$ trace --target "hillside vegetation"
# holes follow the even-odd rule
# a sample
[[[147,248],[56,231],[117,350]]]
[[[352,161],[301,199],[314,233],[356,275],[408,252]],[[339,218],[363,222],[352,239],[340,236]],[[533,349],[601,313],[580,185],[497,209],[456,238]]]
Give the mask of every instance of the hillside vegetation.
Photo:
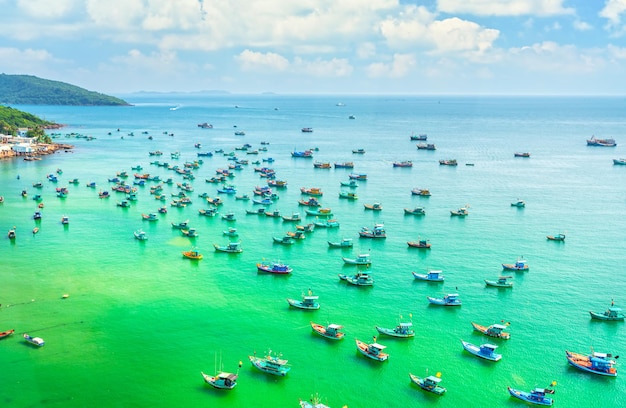
[[[18,128],[27,128],[31,129],[38,128],[52,128],[59,127],[55,123],[43,120],[36,116],[10,107],[0,106],[0,133],[5,134],[15,135]]]
[[[71,105],[94,106],[101,106],[130,105],[125,101],[115,97],[91,91],[69,84],[63,82],[48,80],[33,76],[25,75],[14,75],[0,74],[0,103],[8,104],[31,105]]]

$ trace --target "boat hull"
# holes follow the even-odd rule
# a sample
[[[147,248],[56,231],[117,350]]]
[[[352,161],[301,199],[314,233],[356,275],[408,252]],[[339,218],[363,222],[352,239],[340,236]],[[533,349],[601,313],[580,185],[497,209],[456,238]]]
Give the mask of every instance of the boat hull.
[[[464,349],[475,356],[486,360],[491,361],[497,362],[501,359],[502,355],[495,353],[494,353],[490,355],[486,355],[480,352],[480,348],[477,346],[467,342],[463,341],[462,340],[463,347]]]
[[[345,333],[337,331],[333,334],[329,334],[325,326],[311,322],[311,326],[313,331],[318,334],[326,338],[334,340],[340,340],[344,338],[345,334]]]
[[[417,376],[410,373],[409,372],[409,376],[412,382],[417,385],[424,390],[438,395],[441,395],[446,392],[446,388],[438,386],[430,387],[425,385],[425,383],[423,379]]]
[[[615,316],[608,316],[603,313],[599,313],[591,311],[590,312],[591,318],[593,319],[605,321],[624,321],[626,316],[619,314]]]
[[[377,361],[385,361],[389,358],[387,353],[380,352],[377,354],[372,354],[369,350],[368,344],[365,343],[357,339],[356,342],[357,348],[361,353],[367,357]]]
[[[233,389],[237,385],[236,381],[227,381],[219,376],[210,376],[202,372],[201,373],[205,382],[215,388],[220,389]]]
[[[405,338],[414,337],[415,335],[414,331],[412,330],[409,332],[404,333],[398,332],[393,329],[376,326],[376,330],[381,334],[387,335],[389,336],[401,338]]]
[[[613,377],[617,377],[617,371],[615,368],[611,368],[607,371],[603,371],[595,370],[587,366],[584,364],[589,362],[589,357],[579,354],[567,351],[566,352],[566,356],[569,364],[574,367],[583,371],[599,375]]]
[[[518,390],[512,388],[507,386],[509,392],[511,396],[532,404],[538,405],[549,406],[553,405],[553,401],[551,398],[541,397],[533,397],[531,393]]]
[[[287,299],[288,302],[291,307],[293,307],[304,310],[317,310],[321,307],[318,303],[310,304],[306,304],[303,302],[299,300],[293,299]]]

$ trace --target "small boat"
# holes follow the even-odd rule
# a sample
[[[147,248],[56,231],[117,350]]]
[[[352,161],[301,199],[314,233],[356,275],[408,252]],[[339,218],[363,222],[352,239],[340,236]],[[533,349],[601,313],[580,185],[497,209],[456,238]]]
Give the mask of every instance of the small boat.
[[[41,347],[45,345],[45,343],[43,339],[39,337],[33,337],[25,333],[24,332],[23,336],[26,342],[27,342],[38,347]]]
[[[376,203],[368,204],[364,204],[364,208],[368,210],[378,211],[382,211],[383,208],[381,204],[377,202]]]
[[[415,188],[411,190],[412,195],[422,196],[427,197],[431,196],[430,190],[426,189]]]
[[[331,217],[333,214],[331,209],[329,208],[321,208],[316,210],[306,209],[305,211],[307,215],[318,216]]]
[[[237,385],[237,381],[238,375],[233,373],[221,372],[214,376],[210,376],[201,371],[202,378],[203,377],[205,382],[216,388],[221,389],[233,389]]]
[[[243,252],[243,250],[240,245],[242,243],[238,242],[231,242],[226,245],[222,246],[215,244],[214,243],[214,247],[217,252],[235,253],[239,253]]]
[[[97,186],[96,182],[91,181],[93,182],[88,182],[86,185],[87,187],[92,188],[96,188]]]
[[[430,270],[425,274],[421,274],[414,272],[412,272],[412,276],[413,275],[415,279],[420,280],[436,282],[443,282],[444,280],[444,276],[441,270]]]
[[[33,235],[38,233],[39,231],[39,227],[34,227],[32,231]]]
[[[506,386],[511,396],[532,404],[549,406],[553,405],[553,399],[546,397],[546,394],[554,394],[554,390],[541,388],[536,388],[528,392],[523,391],[511,388],[510,386]]]
[[[453,166],[457,166],[458,164],[456,159],[442,159],[444,160],[439,160],[439,164],[442,165]]]
[[[526,204],[524,200],[519,199],[516,201],[511,203],[510,205],[514,207],[520,208],[524,208]]]
[[[359,231],[359,236],[363,238],[367,238],[378,239],[386,238],[386,232],[384,226],[385,225],[381,223],[377,223],[372,230],[366,227],[362,227],[361,231]]]
[[[130,202],[127,200],[123,200],[119,202],[118,201],[116,205],[123,208],[127,208],[130,207]]]
[[[626,159],[622,158],[618,158],[620,159],[613,159],[614,166],[615,165],[626,165]]]
[[[184,220],[186,221],[178,222],[179,223],[171,222],[171,224],[172,228],[177,229],[185,229],[189,227],[188,224],[189,220]]]
[[[344,327],[337,324],[330,324],[326,326],[321,325],[313,322],[310,322],[313,331],[318,334],[326,338],[337,340],[342,340],[346,334],[340,331]]]
[[[252,201],[254,204],[263,205],[265,206],[273,204],[273,202],[271,199],[267,198],[262,198],[264,199],[252,199]]]
[[[293,270],[289,265],[279,262],[261,262],[256,264],[258,272],[263,272],[275,274],[290,274]]]
[[[419,134],[417,135],[413,134],[410,136],[410,140],[413,141],[426,141],[427,139],[427,134]]]
[[[301,309],[308,310],[316,310],[320,308],[320,304],[316,301],[320,297],[312,294],[311,290],[309,290],[307,295],[302,294],[302,300],[293,299],[289,298],[287,300],[290,306]]]
[[[426,391],[428,391],[438,395],[442,395],[447,390],[439,385],[441,379],[437,376],[429,376],[422,378],[415,375],[409,373],[409,376],[412,382],[416,384],[421,388]]]
[[[353,240],[350,238],[343,238],[340,242],[335,242],[327,241],[330,248],[348,248],[353,247]]]
[[[513,286],[513,282],[507,280],[512,278],[512,276],[501,276],[494,280],[489,280],[485,279],[485,284],[488,286],[510,288]]]
[[[340,226],[339,222],[335,219],[331,219],[321,220],[317,219],[314,223],[314,225],[319,227],[326,228],[337,228]]]
[[[146,234],[143,230],[139,229],[139,230],[134,231],[134,237],[138,240],[143,241],[148,239],[147,235]]]
[[[253,366],[264,372],[275,375],[280,376],[285,376],[289,371],[292,367],[287,366],[288,360],[281,359],[277,356],[273,356],[270,351],[267,356],[263,357],[249,356],[249,359]]]
[[[357,193],[345,191],[340,191],[339,194],[339,198],[354,200],[358,199]]]
[[[255,215],[265,215],[266,211],[264,207],[261,207],[256,210],[252,210],[246,209],[246,214]]]
[[[613,301],[606,311],[602,312],[596,312],[590,311],[591,318],[593,319],[607,321],[624,321],[625,316],[622,312],[622,308],[614,307]]]
[[[236,228],[232,228],[232,227],[227,230],[225,230],[224,229],[223,234],[227,236],[232,236],[232,237],[236,236],[240,235],[239,234]]]
[[[357,148],[359,149],[353,149],[352,152],[354,154],[365,154],[365,149],[361,148]]]
[[[430,303],[431,304],[445,306],[460,306],[462,303],[460,299],[458,294],[448,294],[443,297],[444,298],[427,297],[427,298]]]
[[[569,364],[581,370],[595,374],[616,377],[617,375],[617,371],[615,367],[615,361],[611,359],[613,355],[605,353],[593,352],[589,355],[585,355],[572,352],[566,350],[566,356]],[[615,356],[616,360],[619,356]]]
[[[233,186],[228,185],[226,186],[221,187],[223,188],[217,189],[217,193],[226,194],[236,194],[236,188]]]
[[[243,194],[241,195],[235,196],[236,201],[237,200],[241,200],[245,201],[250,200],[250,198],[248,194]]]
[[[284,245],[291,245],[295,243],[295,240],[291,237],[287,235],[286,235],[282,237],[273,237],[273,241],[276,243]]]
[[[312,207],[320,207],[321,205],[318,201],[318,200],[313,197],[311,197],[307,200],[298,200],[298,202],[300,205]]]
[[[313,196],[322,196],[323,194],[322,190],[319,188],[313,187],[311,188],[301,187],[301,193],[306,195]]]
[[[496,338],[500,338],[506,340],[510,339],[510,333],[503,331],[507,329],[507,325],[498,324],[494,324],[487,326],[483,326],[473,322],[471,323],[475,331],[479,331],[485,335]]]
[[[492,361],[498,361],[502,358],[502,354],[494,353],[498,346],[492,344],[486,343],[479,346],[470,343],[462,340],[461,341],[464,349],[474,355],[481,358]]]
[[[451,216],[455,216],[464,217],[468,215],[469,213],[467,209],[467,207],[460,207],[459,209],[455,210],[450,210]]]
[[[14,333],[16,331],[13,329],[11,329],[6,331],[0,332],[0,339],[2,339],[8,337]]]
[[[304,225],[296,225],[296,230],[299,230],[305,232],[313,232],[315,228],[315,224],[311,223]]]
[[[158,219],[157,214],[153,213],[148,213],[150,214],[142,214],[142,218],[145,220],[150,221],[157,221]]]
[[[412,328],[412,322],[400,322],[396,327],[392,328],[385,328],[377,326],[376,325],[376,329],[380,334],[389,335],[387,336],[406,338],[415,336],[415,332]]]
[[[354,168],[354,163],[352,162],[337,162],[333,164],[335,168]]]
[[[194,228],[189,228],[187,229],[181,229],[181,231],[182,235],[191,238],[195,238],[199,236],[196,229]]]
[[[528,152],[515,152],[514,154],[514,158],[515,157],[529,158],[530,157],[530,153]]]
[[[66,225],[70,224],[69,223],[69,217],[67,216],[62,216],[61,220],[61,224]]]
[[[33,219],[36,220],[41,220],[42,216],[42,213],[40,211],[36,211],[33,215]]]
[[[520,258],[513,264],[502,264],[502,268],[505,270],[522,271],[527,271],[529,268],[527,261],[521,258]]]
[[[412,161],[402,161],[398,162],[393,162],[393,167],[412,167],[413,165]]]
[[[607,139],[598,139],[594,137],[596,136],[592,136],[591,139],[587,139],[587,146],[592,146],[615,147],[617,145],[614,139],[611,138]]]
[[[363,173],[352,173],[348,175],[349,178],[353,180],[360,180],[364,181],[367,180],[367,175]]]
[[[314,162],[314,168],[327,169],[328,169],[332,168],[331,164],[328,162]]]
[[[358,273],[352,276],[343,274],[338,274],[339,279],[347,282],[350,284],[357,286],[373,286],[375,280],[367,273]]]
[[[285,234],[295,240],[302,240],[306,239],[306,236],[304,232],[299,230],[294,231],[296,232],[289,231]]]
[[[216,208],[214,207],[210,207],[212,208],[204,209],[199,209],[198,211],[200,215],[204,216],[208,216],[212,217],[216,215],[218,212]]]
[[[350,258],[342,257],[342,261],[343,260],[345,264],[354,265],[371,265],[371,261],[369,257],[369,254],[360,254],[355,258]]]
[[[356,345],[358,350],[364,355],[372,359],[379,361],[384,361],[388,359],[389,355],[383,351],[386,347],[375,342],[370,344],[368,344],[357,339],[356,340]]]
[[[236,218],[235,213],[231,212],[229,212],[222,215],[222,219],[223,219],[230,222],[236,221]]]
[[[292,157],[295,158],[313,158],[313,152],[310,150],[307,150],[303,151],[295,151],[291,152]]]
[[[195,260],[201,260],[203,257],[202,253],[201,255],[197,250],[192,250],[188,251],[183,251],[182,254],[184,258]]]
[[[265,212],[265,216],[277,218],[280,218],[281,216],[280,211],[275,209],[276,210],[271,211],[267,211]]]
[[[340,185],[344,187],[355,188],[356,188],[359,186],[357,182],[354,180],[350,180],[348,181],[344,181],[340,182]]]
[[[105,198],[109,198],[110,196],[109,192],[107,191],[102,191],[100,192],[99,193],[99,198],[103,199]]]
[[[565,239],[565,234],[559,233],[558,234],[545,236],[547,239],[553,241],[564,241]]]
[[[408,241],[407,243],[409,247],[424,249],[429,249],[431,248],[431,244],[426,240],[418,239],[420,240],[414,241]]]
[[[282,219],[287,222],[294,222],[301,221],[301,217],[299,213],[295,212],[297,213],[292,213],[292,215],[290,216],[282,216]]]
[[[309,133],[313,132],[313,129],[310,127],[305,127],[301,129],[301,132],[305,133]]]

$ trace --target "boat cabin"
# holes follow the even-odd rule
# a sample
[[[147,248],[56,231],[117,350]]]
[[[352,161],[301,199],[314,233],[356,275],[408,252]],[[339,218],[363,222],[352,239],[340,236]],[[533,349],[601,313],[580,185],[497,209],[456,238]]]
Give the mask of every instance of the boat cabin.
[[[480,354],[488,356],[492,356],[497,348],[498,346],[491,344],[487,343],[480,346]]]
[[[430,279],[438,279],[441,277],[442,271],[443,270],[430,270],[429,272],[428,270],[427,278]]]
[[[403,323],[399,323],[395,330],[398,333],[405,334],[409,334],[413,333],[412,327],[412,323],[410,322],[407,322]]]
[[[621,308],[613,307],[609,307],[605,313],[606,316],[609,317],[615,318],[621,315],[622,315],[622,310]]]
[[[435,376],[429,376],[423,379],[423,383],[424,387],[429,388],[433,388],[437,386],[441,382],[441,378],[439,378]]]
[[[316,305],[316,301],[319,297],[320,296],[316,296],[306,295],[308,296],[303,296],[303,299],[302,304],[305,306],[312,306]]]
[[[500,336],[504,330],[506,330],[507,327],[503,325],[499,324],[494,324],[490,326],[489,326],[487,330],[490,335],[496,336]]]
[[[377,343],[373,343],[368,345],[368,352],[373,355],[377,356],[387,347]]]
[[[326,328],[326,333],[329,335],[335,336],[343,327],[343,326],[336,324],[329,324]]]

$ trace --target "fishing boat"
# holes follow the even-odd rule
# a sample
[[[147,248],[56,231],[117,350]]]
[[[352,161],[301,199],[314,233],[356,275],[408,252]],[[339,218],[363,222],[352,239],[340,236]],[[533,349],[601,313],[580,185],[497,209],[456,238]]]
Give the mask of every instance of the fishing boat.
[[[238,200],[245,201],[250,200],[250,198],[248,194],[241,194],[243,195],[239,195],[235,196],[235,199]]]
[[[546,397],[546,394],[554,394],[554,390],[541,388],[536,388],[528,392],[523,391],[516,389],[514,389],[509,386],[507,386],[510,395],[521,400],[532,404],[539,405],[549,406],[553,405],[553,399]]]
[[[265,207],[261,207],[256,210],[252,210],[246,209],[246,214],[255,215],[265,215],[266,211]]]
[[[306,133],[312,133],[313,131],[314,130],[310,127],[305,127],[301,129],[301,132]]]
[[[455,216],[464,217],[468,215],[469,213],[467,209],[467,207],[460,207],[459,209],[455,210],[450,210],[451,216]]]
[[[345,264],[354,265],[371,265],[371,259],[369,258],[369,254],[360,254],[355,258],[350,258],[342,257],[342,261],[343,260]]]
[[[327,241],[330,248],[349,248],[353,246],[353,240],[350,238],[344,238],[340,241],[336,242]]]
[[[25,340],[27,342],[38,347],[41,347],[45,345],[45,343],[43,339],[39,337],[33,337],[25,333],[24,332],[23,337]]]
[[[306,239],[306,236],[304,232],[299,230],[294,231],[296,232],[289,231],[285,234],[295,240],[302,240]]]
[[[313,197],[311,197],[307,200],[298,200],[298,202],[300,205],[312,207],[320,207],[321,205],[318,201],[318,200]]]
[[[365,356],[378,361],[384,361],[388,359],[389,355],[383,351],[386,347],[375,342],[368,344],[360,340],[356,339],[356,346],[359,351]]]
[[[148,239],[147,235],[143,230],[139,229],[139,230],[134,231],[134,237],[138,240],[143,241]]]
[[[199,209],[198,211],[200,215],[204,216],[208,216],[212,217],[216,215],[218,213],[217,208],[213,207],[206,209]]]
[[[380,334],[389,335],[387,336],[406,338],[415,336],[415,332],[412,328],[412,322],[400,322],[396,327],[392,328],[387,328],[376,326],[376,329]]]
[[[446,390],[446,388],[440,386],[439,384],[442,379],[437,376],[429,376],[422,378],[410,373],[409,372],[409,376],[412,382],[414,383],[424,390],[431,392],[438,395],[442,395]]]
[[[607,139],[598,139],[594,137],[596,136],[592,136],[591,139],[587,139],[587,145],[590,146],[614,147],[617,145],[614,139],[611,138]]]
[[[281,216],[280,211],[275,209],[276,210],[271,211],[267,211],[265,212],[265,216],[277,218],[280,218]]]
[[[430,270],[425,274],[421,274],[414,272],[412,272],[412,276],[413,275],[415,279],[419,280],[435,282],[443,282],[444,280],[444,276],[441,270]]]
[[[624,158],[620,158],[618,159],[613,159],[614,166],[615,165],[626,165],[626,159]]]
[[[118,201],[116,205],[123,208],[127,208],[130,207],[130,202],[127,200]]]
[[[436,146],[435,144],[427,143],[417,143],[416,146],[418,150],[429,150],[433,151],[436,150]]]
[[[263,272],[275,274],[289,274],[294,270],[290,266],[281,262],[266,262],[264,261],[256,264],[258,272]]]
[[[523,271],[527,271],[529,268],[527,261],[521,258],[520,258],[513,264],[502,264],[503,271],[504,270]]]
[[[333,164],[335,168],[354,168],[354,163],[352,162],[337,162]]]
[[[365,149],[361,148],[357,148],[359,149],[353,149],[352,152],[354,154],[365,154]]]
[[[483,326],[473,322],[471,323],[475,331],[479,331],[485,335],[496,338],[499,338],[507,340],[510,339],[510,333],[503,331],[507,329],[507,325],[498,324],[494,324],[487,326]]]
[[[528,152],[515,152],[514,155],[514,157],[528,158],[530,157],[530,153]]]
[[[303,151],[295,151],[291,152],[291,156],[294,158],[313,158],[313,152],[310,150],[307,150]]]
[[[238,236],[239,234],[236,228],[232,228],[232,227],[227,230],[224,230],[223,233],[224,235],[234,237],[234,236]]]
[[[0,332],[0,339],[6,338],[13,334],[16,331],[13,329],[9,329],[11,330],[5,330],[7,331]]]
[[[425,209],[424,207],[416,207],[412,209],[406,208],[404,208],[404,214],[411,215],[424,215],[426,214]]]
[[[263,357],[249,356],[249,359],[253,366],[264,372],[275,375],[280,376],[286,376],[289,371],[292,367],[287,366],[288,360],[279,358],[278,356],[272,355],[270,350],[267,356]]]
[[[310,209],[306,209],[305,211],[307,215],[315,216],[320,217],[318,216],[327,217],[331,217],[333,214],[331,209],[329,208],[319,208],[321,209],[314,210]]]
[[[179,223],[171,222],[171,224],[172,228],[177,229],[186,229],[189,227],[188,224],[189,220],[184,220],[186,221],[178,222]]]
[[[186,251],[182,252],[182,255],[186,258],[194,260],[201,260],[203,257],[203,255],[196,250],[189,250],[191,251]]]
[[[439,298],[431,297],[427,296],[427,298],[430,303],[431,304],[445,306],[460,306],[462,303],[460,299],[458,294],[454,293],[455,294],[448,294],[443,297],[444,298]]]
[[[442,165],[453,166],[457,166],[458,164],[456,159],[441,159],[443,160],[439,160],[439,164]]]
[[[340,182],[341,187],[356,188],[359,186],[357,182],[354,180],[350,180],[348,181],[344,181]]]
[[[226,194],[236,194],[236,189],[235,187],[230,185],[226,185],[221,188],[217,189],[217,193]]]
[[[337,324],[330,324],[326,326],[312,322],[310,322],[313,331],[318,334],[326,338],[334,340],[340,340],[344,338],[345,334],[346,333],[339,331],[344,327]]]
[[[566,356],[570,365],[584,371],[600,375],[616,377],[618,372],[614,366],[616,362],[610,358],[614,357],[610,354],[592,351],[591,355],[585,355],[572,352],[566,350]],[[619,356],[615,356],[616,360]]]
[[[415,188],[411,190],[412,195],[422,196],[427,197],[431,196],[430,190],[426,189]]]
[[[34,227],[32,231],[32,233],[33,235],[38,233],[39,231],[39,227]]]
[[[340,191],[339,194],[339,198],[347,199],[352,200],[357,200],[358,198],[357,194],[353,192],[344,191]]]
[[[489,286],[506,288],[510,288],[513,286],[513,282],[507,280],[512,278],[512,276],[501,276],[494,280],[490,280],[486,279],[484,280],[486,285]]]
[[[36,220],[41,220],[42,216],[42,213],[40,211],[36,211],[33,215],[33,219]]]
[[[565,239],[565,234],[559,233],[558,234],[545,236],[547,239],[553,241],[564,241]]]
[[[414,241],[408,241],[407,244],[410,247],[424,249],[429,249],[431,248],[431,244],[426,240],[418,239],[420,240]]]
[[[157,221],[158,219],[157,214],[153,213],[148,213],[150,214],[142,214],[142,218],[145,220],[150,221]]]
[[[502,354],[494,353],[498,346],[488,343],[483,344],[479,346],[470,343],[462,340],[461,341],[464,349],[474,355],[481,358],[492,361],[498,361],[502,358]]]
[[[107,191],[100,191],[99,194],[99,198],[103,199],[105,198],[109,198],[110,196],[109,192]]]
[[[367,174],[361,173],[352,173],[348,175],[349,178],[353,180],[359,180],[363,181],[367,180]]]
[[[238,375],[236,374],[224,372],[220,372],[214,376],[210,376],[201,371],[202,378],[203,377],[205,382],[215,388],[222,389],[233,389],[237,385],[237,381]]]
[[[221,246],[217,244],[214,244],[214,249],[215,247],[216,252],[236,253],[240,253],[244,251],[243,250],[240,245],[242,244],[239,242],[231,242],[226,245]]]
[[[373,286],[375,280],[367,273],[358,273],[353,275],[338,274],[339,279],[353,285],[358,286]]]
[[[427,139],[427,134],[421,134],[415,135],[417,134],[413,134],[410,136],[410,140],[413,141],[426,141]]]
[[[291,237],[287,235],[286,235],[282,237],[273,237],[273,241],[276,243],[284,245],[291,245],[295,243],[295,240]]]
[[[313,196],[322,196],[323,194],[322,190],[319,188],[313,187],[311,188],[301,187],[301,193],[306,195]]]
[[[376,203],[368,204],[364,204],[364,208],[368,210],[378,211],[382,211],[383,208],[381,204],[377,202]]]
[[[402,161],[398,162],[393,162],[393,167],[412,167],[413,165],[412,161]]]
[[[513,207],[522,208],[524,208],[526,204],[524,200],[519,199],[516,201],[511,203],[510,205]]]
[[[590,311],[591,318],[593,319],[607,321],[624,321],[625,316],[622,312],[622,308],[614,307],[613,301],[611,305],[607,310],[603,312],[596,312]]]
[[[267,198],[262,198],[264,199],[252,199],[252,201],[254,204],[263,205],[265,206],[273,204],[273,202],[271,199]]]
[[[294,222],[301,221],[301,217],[299,213],[295,212],[290,216],[282,216],[282,219],[287,222]]]
[[[340,226],[339,222],[335,219],[331,219],[321,220],[317,219],[314,223],[314,225],[319,227],[326,228],[337,228]]]
[[[296,225],[296,230],[298,230],[302,231],[306,233],[309,232],[313,232],[315,228],[315,224],[311,223],[303,225]]]
[[[314,162],[314,168],[324,169],[328,169],[332,168],[331,164],[328,162]]]
[[[311,290],[309,290],[307,295],[302,294],[302,300],[287,298],[287,300],[290,306],[293,307],[306,310],[316,310],[320,308],[320,304],[317,301],[320,296],[313,295]]]
[[[70,224],[69,223],[69,217],[67,216],[62,216],[61,220],[61,224],[66,225]]]
[[[229,212],[222,215],[222,219],[223,219],[226,221],[232,222],[236,221],[236,218],[235,213],[231,212]]]
[[[195,238],[199,236],[196,229],[194,228],[189,228],[187,229],[181,229],[181,231],[182,235],[191,238]]]
[[[361,231],[359,231],[359,236],[363,238],[367,238],[378,239],[386,238],[386,232],[384,226],[385,225],[381,223],[377,223],[372,229],[366,227],[362,227]]]

